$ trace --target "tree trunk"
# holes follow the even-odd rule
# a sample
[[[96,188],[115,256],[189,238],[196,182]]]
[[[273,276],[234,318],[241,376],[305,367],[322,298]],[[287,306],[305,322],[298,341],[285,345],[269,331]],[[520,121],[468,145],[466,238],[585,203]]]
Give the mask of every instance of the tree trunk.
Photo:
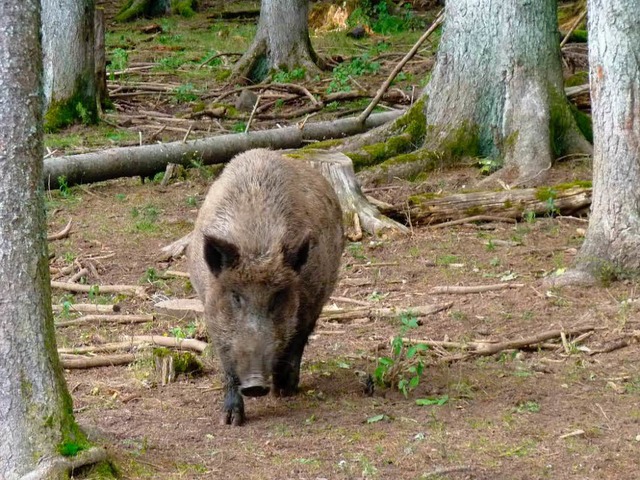
[[[3,227],[0,236],[0,373],[0,478],[8,480],[22,478],[30,473],[36,478],[60,478],[59,471],[54,465],[58,452],[75,452],[87,445],[74,422],[71,399],[67,391],[58,359],[51,309],[44,200],[42,184],[42,122],[40,23],[40,1],[26,0],[19,2],[0,2],[0,146],[0,223]]]
[[[94,51],[94,0],[42,0],[42,41],[44,72],[45,116],[44,125],[46,130],[56,130],[79,120],[85,123],[94,123],[97,119],[97,108]]]
[[[291,71],[297,68],[303,68],[307,77],[319,73],[321,64],[320,59],[313,50],[308,31],[308,0],[262,0],[257,32],[252,44],[234,67],[234,78],[254,82],[261,81],[274,71],[282,70]]]
[[[432,76],[422,96],[422,107],[426,122],[421,152],[416,161],[388,162],[380,172],[389,177],[418,175],[425,161],[451,162],[462,157],[488,157],[496,160],[496,166],[504,166],[499,176],[518,185],[543,183],[547,171],[556,157],[571,153],[590,153],[591,147],[578,128],[573,112],[564,94],[555,0],[522,1],[518,0],[451,0],[446,2],[444,30]],[[390,132],[396,136],[398,128]]]
[[[529,3],[516,0],[497,2],[489,0],[459,0],[446,3],[446,25],[432,78],[424,92],[427,129],[433,130],[424,147],[494,158],[503,158],[506,178],[520,183],[540,183],[557,155],[590,151],[590,147],[578,129],[564,94],[557,22],[557,5],[555,0],[541,0]]]
[[[577,258],[576,268],[558,279],[557,284],[607,282],[618,277],[635,276],[640,272],[640,27],[640,11],[635,0],[589,0],[589,55],[592,109],[594,129],[593,199],[591,216],[585,240]]]

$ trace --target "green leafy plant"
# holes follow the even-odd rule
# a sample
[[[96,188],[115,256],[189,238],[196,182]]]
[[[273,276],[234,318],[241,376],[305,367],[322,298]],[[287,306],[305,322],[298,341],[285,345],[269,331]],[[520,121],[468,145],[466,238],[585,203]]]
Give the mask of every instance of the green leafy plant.
[[[69,198],[73,197],[73,194],[68,184],[66,176],[59,176],[57,180],[58,182],[60,195],[64,198],[70,199]]]
[[[236,132],[237,133],[243,133],[246,129],[246,123],[242,121],[235,123],[232,127],[232,131]]]
[[[198,95],[195,92],[195,88],[193,84],[187,83],[177,87],[174,92],[176,101],[179,103],[185,103],[195,101],[199,99]]]
[[[127,68],[129,60],[127,51],[121,48],[115,48],[111,53],[111,59],[109,71],[110,76],[113,81],[115,78],[115,71],[125,70]]]
[[[420,379],[424,371],[425,364],[419,353],[428,350],[428,346],[424,344],[405,345],[403,338],[409,331],[418,327],[418,322],[417,317],[410,312],[405,312],[400,315],[401,325],[399,335],[394,337],[391,344],[391,355],[378,358],[377,365],[373,376],[375,381],[380,385],[398,389],[406,397],[419,385]]]
[[[197,327],[195,323],[189,323],[184,329],[178,326],[171,328],[170,332],[173,337],[180,339],[193,338],[195,334]]]
[[[298,67],[290,71],[286,70],[281,70],[275,73],[273,77],[274,82],[279,83],[289,83],[300,80],[304,79],[306,75],[306,71],[304,67]]]
[[[526,222],[530,224],[534,223],[536,218],[536,215],[534,211],[529,210],[524,212],[523,213],[523,217]]]
[[[351,91],[350,78],[361,76],[367,74],[374,74],[378,72],[380,68],[380,63],[371,60],[371,56],[368,52],[362,55],[354,58],[349,62],[345,62],[338,65],[333,69],[333,78],[326,92],[330,93],[340,91]]]
[[[480,172],[484,175],[488,175],[496,171],[502,167],[501,163],[499,160],[491,158],[482,158],[477,162],[480,168]]]

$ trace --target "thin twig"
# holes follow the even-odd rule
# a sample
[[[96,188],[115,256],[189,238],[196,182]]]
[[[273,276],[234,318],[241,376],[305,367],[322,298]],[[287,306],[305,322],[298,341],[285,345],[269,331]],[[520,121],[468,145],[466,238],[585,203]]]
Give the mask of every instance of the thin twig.
[[[255,103],[251,112],[245,128],[244,133],[248,132],[252,122],[257,109],[261,100],[262,96],[261,94],[256,97],[256,99]]]
[[[364,123],[395,78],[405,65],[415,54],[424,41],[433,33],[442,22],[444,18],[444,11],[441,10],[432,24],[429,28],[418,40],[411,49],[405,56],[396,66],[390,75],[378,90],[377,94],[367,107],[357,118],[359,122]]]
[[[433,287],[430,291],[431,294],[460,294],[479,293],[515,288],[520,288],[524,287],[524,284],[508,283],[503,283],[499,284],[484,285],[470,286],[439,286]]]
[[[585,17],[586,17],[587,13],[587,9],[585,9],[581,15],[576,19],[563,39],[560,44],[560,48],[562,49],[569,39],[572,34]]]

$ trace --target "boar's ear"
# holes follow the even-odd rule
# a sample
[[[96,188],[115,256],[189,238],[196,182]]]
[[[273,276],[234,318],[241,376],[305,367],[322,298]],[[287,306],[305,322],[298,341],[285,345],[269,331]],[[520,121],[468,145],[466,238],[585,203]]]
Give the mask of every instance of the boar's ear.
[[[219,238],[205,235],[204,238],[204,250],[203,252],[204,258],[209,268],[214,275],[218,275],[223,269],[232,267],[236,265],[239,258],[239,253],[237,247],[233,244]]]
[[[302,239],[298,244],[291,246],[284,246],[283,249],[284,262],[290,266],[294,271],[299,272],[307,261],[311,242],[311,235],[307,232],[302,238]]]

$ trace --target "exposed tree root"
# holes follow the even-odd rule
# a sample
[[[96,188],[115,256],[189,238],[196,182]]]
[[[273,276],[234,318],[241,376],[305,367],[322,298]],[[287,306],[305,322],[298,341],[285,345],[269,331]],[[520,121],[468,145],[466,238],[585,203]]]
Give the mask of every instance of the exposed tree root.
[[[21,477],[21,480],[54,480],[68,478],[70,473],[79,468],[107,461],[108,457],[105,449],[96,447],[91,448],[83,451],[72,457],[65,457],[57,455],[48,458],[44,458],[40,461],[37,469]]]

